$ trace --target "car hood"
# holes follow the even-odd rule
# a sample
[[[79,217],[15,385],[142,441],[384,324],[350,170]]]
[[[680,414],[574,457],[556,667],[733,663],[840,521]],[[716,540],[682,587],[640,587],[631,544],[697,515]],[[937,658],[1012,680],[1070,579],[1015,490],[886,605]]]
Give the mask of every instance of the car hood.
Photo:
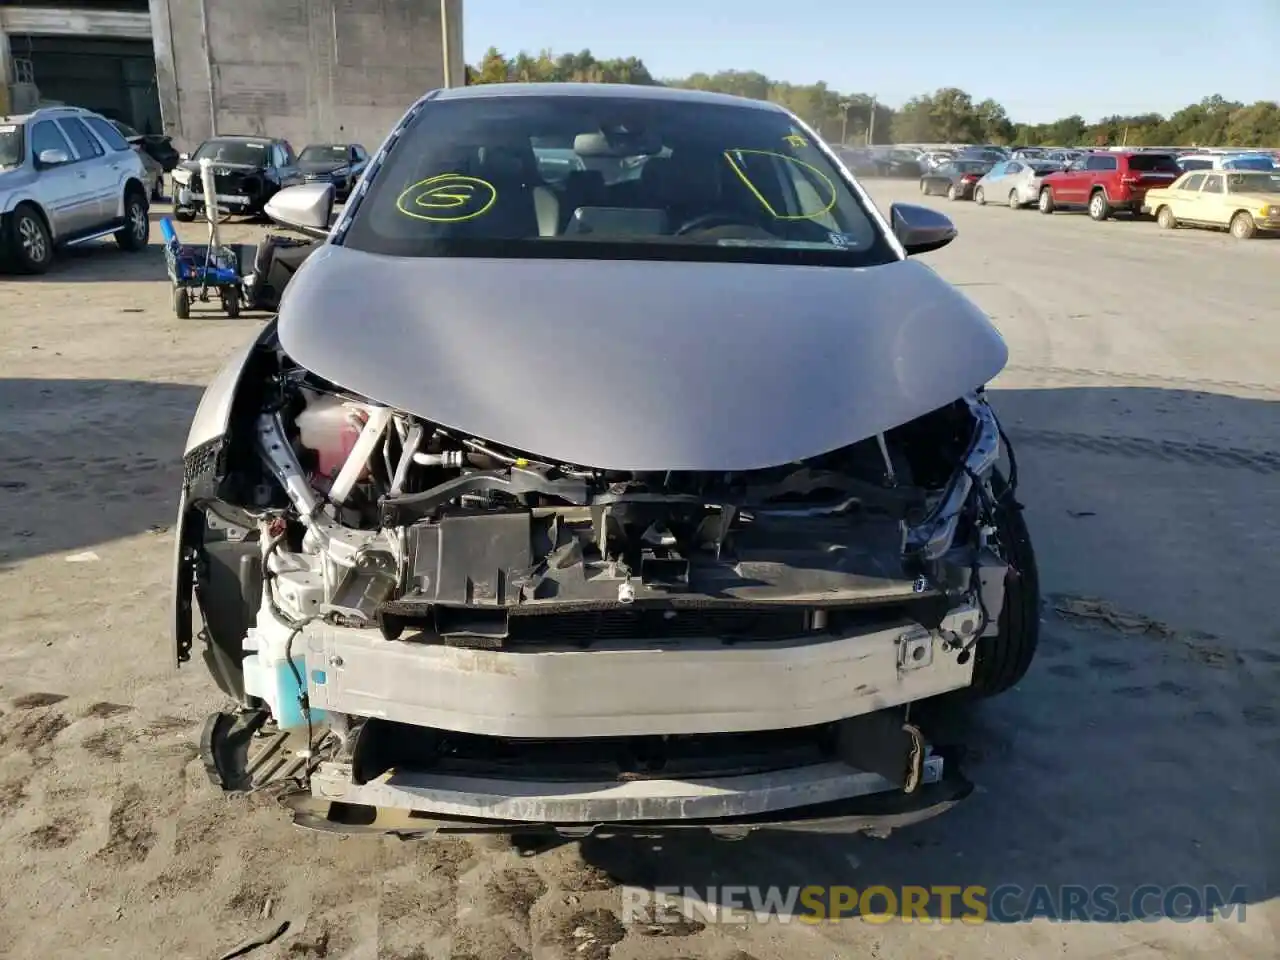
[[[265,164],[252,164],[232,163],[220,161],[213,161],[215,172],[224,170],[229,172],[244,173],[251,173],[258,172],[264,169]],[[198,174],[200,169],[199,160],[188,160],[180,163],[179,168]]]
[[[320,160],[298,161],[298,168],[305,173],[327,173],[350,165],[350,160],[336,159],[338,160]]]
[[[865,269],[656,261],[382,257],[328,243],[306,261],[286,289],[279,315],[280,343],[293,359],[320,376],[369,398],[464,433],[557,462],[613,470],[739,471],[799,461],[873,436],[952,401],[992,379],[1006,364],[1008,348],[984,312],[924,264],[909,260]]]

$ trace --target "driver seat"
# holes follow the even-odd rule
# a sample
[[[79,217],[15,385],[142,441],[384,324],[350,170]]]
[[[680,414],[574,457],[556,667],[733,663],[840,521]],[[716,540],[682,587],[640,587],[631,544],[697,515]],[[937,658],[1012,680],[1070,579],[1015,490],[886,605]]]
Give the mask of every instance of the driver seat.
[[[646,162],[639,183],[639,205],[666,210],[673,230],[692,219],[721,210],[722,186],[719,166],[720,154],[695,152],[685,148],[675,150],[670,157],[653,157]]]

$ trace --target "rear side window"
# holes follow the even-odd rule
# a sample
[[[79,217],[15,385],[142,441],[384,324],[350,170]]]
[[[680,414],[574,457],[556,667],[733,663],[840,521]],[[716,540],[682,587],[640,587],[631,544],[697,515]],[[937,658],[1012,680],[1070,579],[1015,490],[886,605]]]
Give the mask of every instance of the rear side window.
[[[80,160],[84,160],[104,156],[104,151],[101,145],[80,120],[72,118],[59,120],[60,125],[74,146]]]
[[[65,152],[69,158],[73,155],[70,146],[65,138],[52,121],[45,120],[36,123],[32,128],[31,136],[32,152],[33,156],[37,158],[46,150],[57,150]]]
[[[1117,158],[1110,156],[1095,155],[1088,158],[1085,169],[1092,171],[1110,171],[1118,169],[1118,163]]]
[[[1178,174],[1182,171],[1174,157],[1169,155],[1144,154],[1132,156],[1128,159],[1129,170],[1144,172],[1157,172]]]
[[[130,150],[131,146],[117,128],[109,122],[101,118],[95,117],[87,117],[84,121],[108,146],[112,151],[121,152]]]

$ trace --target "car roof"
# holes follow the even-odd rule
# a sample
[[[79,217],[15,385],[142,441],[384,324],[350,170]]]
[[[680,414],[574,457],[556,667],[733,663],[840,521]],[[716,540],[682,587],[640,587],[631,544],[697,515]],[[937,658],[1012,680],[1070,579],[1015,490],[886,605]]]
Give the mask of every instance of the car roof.
[[[660,86],[602,83],[497,83],[438,89],[423,99],[451,100],[488,99],[500,97],[539,97],[548,98],[593,97],[675,102],[710,103],[784,113],[782,106],[765,101],[714,92]]]

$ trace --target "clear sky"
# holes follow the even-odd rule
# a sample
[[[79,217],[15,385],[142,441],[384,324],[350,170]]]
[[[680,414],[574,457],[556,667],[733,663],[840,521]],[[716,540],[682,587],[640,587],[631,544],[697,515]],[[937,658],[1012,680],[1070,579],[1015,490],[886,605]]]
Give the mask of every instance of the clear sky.
[[[658,79],[728,69],[757,70],[776,80],[807,84],[822,80],[841,92],[871,92],[895,108],[914,95],[945,86],[961,87],[977,99],[990,97],[1003,104],[1014,121],[1045,122],[1077,112],[1090,122],[1106,115],[1155,111],[1167,114],[1214,93],[1245,102],[1280,98],[1280,0],[1229,0],[1221,4],[1190,0],[991,0],[974,4],[928,0],[473,0],[465,0],[464,37],[467,62],[475,64],[491,44],[509,55],[551,47],[557,53],[590,49],[596,57],[638,56]]]

